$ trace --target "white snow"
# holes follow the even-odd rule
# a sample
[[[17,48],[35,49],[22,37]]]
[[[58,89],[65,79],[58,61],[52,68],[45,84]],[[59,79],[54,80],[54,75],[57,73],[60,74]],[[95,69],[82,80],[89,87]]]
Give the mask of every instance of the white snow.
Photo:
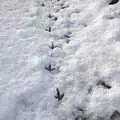
[[[110,118],[114,111],[120,111],[119,102],[120,104],[120,63],[120,1],[114,5],[109,5],[110,0],[34,0],[2,0],[0,6],[0,120],[82,120],[86,118],[86,120],[111,120]],[[60,93],[64,93],[64,98],[60,101],[55,100],[56,88],[59,88]],[[103,81],[105,85],[99,83]]]

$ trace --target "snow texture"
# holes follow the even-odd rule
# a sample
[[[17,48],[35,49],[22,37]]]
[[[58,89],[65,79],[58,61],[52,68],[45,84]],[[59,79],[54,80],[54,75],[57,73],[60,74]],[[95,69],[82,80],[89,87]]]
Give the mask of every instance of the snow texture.
[[[120,1],[110,0],[0,0],[0,11],[0,120],[120,120]],[[57,88],[59,95],[63,95],[59,101],[55,98]]]

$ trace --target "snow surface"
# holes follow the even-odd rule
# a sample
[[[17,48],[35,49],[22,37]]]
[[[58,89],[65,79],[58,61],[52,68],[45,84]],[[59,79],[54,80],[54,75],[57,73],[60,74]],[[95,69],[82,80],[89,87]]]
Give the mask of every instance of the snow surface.
[[[120,2],[113,5],[109,5],[110,0],[0,0],[0,11],[0,120],[84,120],[110,120],[110,117],[115,110],[120,111],[120,38]],[[55,98],[56,88],[59,88],[60,92],[65,94],[62,100],[58,102]],[[108,88],[99,82],[103,80],[105,84],[111,86]],[[51,65],[51,69],[49,70],[49,65]],[[52,14],[52,17],[48,16]]]

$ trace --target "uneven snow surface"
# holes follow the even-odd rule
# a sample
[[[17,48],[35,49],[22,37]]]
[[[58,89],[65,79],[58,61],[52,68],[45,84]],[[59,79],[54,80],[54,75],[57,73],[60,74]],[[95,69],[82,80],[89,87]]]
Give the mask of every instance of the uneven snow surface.
[[[120,120],[119,116],[120,108],[120,1],[114,4],[109,4],[111,0],[0,0],[0,120]],[[55,98],[56,92],[56,88],[59,88],[60,94],[64,93],[64,97],[59,101]]]

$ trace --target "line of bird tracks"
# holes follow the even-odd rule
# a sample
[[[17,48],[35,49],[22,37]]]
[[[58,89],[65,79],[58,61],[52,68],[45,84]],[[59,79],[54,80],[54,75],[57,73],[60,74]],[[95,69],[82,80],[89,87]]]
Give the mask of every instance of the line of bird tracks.
[[[45,70],[53,76],[54,80],[54,86],[56,83],[56,86],[56,87],[60,87],[61,86],[57,86],[61,84],[57,84],[62,80],[58,80],[57,78],[61,72],[62,68],[64,68],[64,59],[67,55],[65,49],[64,51],[64,47],[69,45],[70,42],[73,35],[73,34],[70,29],[68,21],[68,16],[66,14],[66,9],[70,8],[69,7],[69,5],[65,4],[67,2],[60,0],[48,0],[50,1],[45,1],[41,3],[42,10],[43,9],[48,8],[46,9],[50,11],[47,12],[46,21],[47,21],[50,23],[46,25],[44,29],[47,34],[48,34],[49,38],[49,45],[48,43],[49,52],[47,53],[48,59],[49,60],[44,67]]]

